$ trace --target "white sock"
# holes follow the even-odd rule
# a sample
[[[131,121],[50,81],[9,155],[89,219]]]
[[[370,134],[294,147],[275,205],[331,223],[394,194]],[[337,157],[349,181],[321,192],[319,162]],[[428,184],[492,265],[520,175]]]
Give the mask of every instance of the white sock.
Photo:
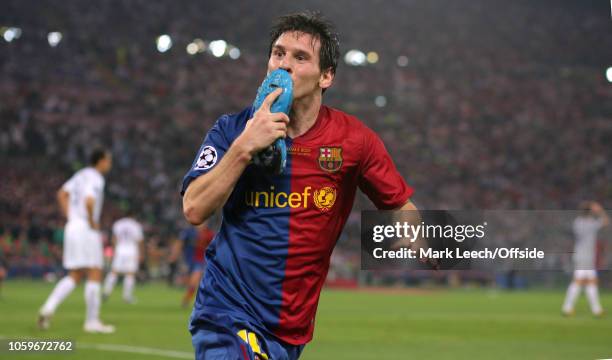
[[[580,293],[582,287],[577,284],[577,283],[573,281],[569,286],[567,292],[565,300],[563,307],[563,311],[567,313],[573,311],[575,302]]]
[[[84,291],[86,306],[86,322],[95,321],[99,321],[100,303],[101,303],[100,294],[101,286],[99,282],[87,281],[85,287],[85,293]]]
[[[117,275],[113,272],[111,272],[106,276],[104,284],[104,289],[103,291],[104,295],[109,296],[112,292],[114,287],[117,280]]]
[[[69,276],[66,276],[58,282],[41,309],[40,313],[47,316],[53,314],[58,306],[62,303],[67,296],[73,291],[76,285],[73,279]]]
[[[133,299],[133,291],[135,283],[135,276],[131,274],[129,275],[125,275],[123,282],[123,299],[129,301]]]
[[[602,308],[599,299],[598,289],[597,285],[593,284],[588,284],[585,290],[591,309],[594,314],[599,314],[602,312]]]

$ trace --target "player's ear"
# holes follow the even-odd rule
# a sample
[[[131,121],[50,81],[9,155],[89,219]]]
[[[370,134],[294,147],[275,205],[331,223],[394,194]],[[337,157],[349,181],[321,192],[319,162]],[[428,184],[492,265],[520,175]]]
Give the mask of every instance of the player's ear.
[[[333,83],[334,77],[335,75],[331,67],[322,72],[319,80],[319,84],[320,88],[325,89],[329,88]]]

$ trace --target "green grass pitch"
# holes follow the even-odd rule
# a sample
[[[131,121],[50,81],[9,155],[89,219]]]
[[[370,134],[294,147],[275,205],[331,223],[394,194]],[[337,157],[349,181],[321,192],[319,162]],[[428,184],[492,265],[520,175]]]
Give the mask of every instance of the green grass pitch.
[[[580,298],[576,316],[569,318],[562,318],[559,311],[564,295],[563,291],[542,291],[510,292],[474,289],[475,290],[387,291],[372,291],[324,290],[319,306],[314,340],[305,349],[302,359],[407,359],[415,358],[446,359],[587,359],[612,357],[612,316],[597,319],[591,316],[584,297]],[[52,284],[24,281],[9,281],[4,284],[0,301],[0,339],[75,339],[77,349],[74,353],[12,354],[0,349],[0,359],[163,359],[192,357],[190,337],[186,329],[190,310],[179,308],[181,291],[158,284],[143,285],[136,290],[138,305],[128,305],[120,301],[120,287],[102,308],[102,319],[117,326],[117,333],[110,335],[93,335],[82,332],[84,312],[83,287],[77,288],[57,311],[49,331],[38,331],[35,324],[37,311],[52,288]],[[601,297],[604,308],[612,309],[612,294],[604,292]],[[118,350],[118,345],[125,345],[128,352]],[[158,354],[160,350],[175,351],[168,354]]]

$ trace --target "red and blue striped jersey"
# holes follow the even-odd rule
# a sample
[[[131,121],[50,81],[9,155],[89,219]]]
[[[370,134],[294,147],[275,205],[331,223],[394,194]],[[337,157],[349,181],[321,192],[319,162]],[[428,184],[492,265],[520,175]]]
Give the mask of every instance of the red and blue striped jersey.
[[[213,321],[222,317],[254,327],[265,333],[273,335],[290,344],[304,344],[312,339],[316,311],[320,293],[328,271],[332,251],[351,211],[357,188],[361,189],[379,209],[395,209],[405,204],[413,192],[400,175],[379,137],[356,118],[333,108],[322,106],[315,124],[304,134],[293,139],[285,138],[288,151],[287,167],[282,175],[271,175],[251,164],[243,172],[223,209],[223,220],[220,230],[207,250],[207,270],[202,280],[192,316],[192,329],[200,321]],[[189,171],[183,179],[182,194],[192,180],[210,171],[222,158],[233,142],[240,134],[253,113],[253,108],[248,108],[238,114],[222,116],[208,133]]]

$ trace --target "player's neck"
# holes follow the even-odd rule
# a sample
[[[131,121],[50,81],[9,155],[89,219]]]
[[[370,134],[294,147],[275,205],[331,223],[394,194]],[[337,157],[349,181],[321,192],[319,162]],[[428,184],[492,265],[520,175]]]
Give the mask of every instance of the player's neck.
[[[104,176],[106,174],[101,170],[103,169],[99,166],[92,166],[93,169],[97,171],[100,175]]]
[[[309,130],[315,123],[317,119],[322,102],[322,94],[317,94],[310,97],[294,101],[291,111],[289,115],[290,121],[288,127],[287,133],[289,137],[294,138],[301,136]]]

